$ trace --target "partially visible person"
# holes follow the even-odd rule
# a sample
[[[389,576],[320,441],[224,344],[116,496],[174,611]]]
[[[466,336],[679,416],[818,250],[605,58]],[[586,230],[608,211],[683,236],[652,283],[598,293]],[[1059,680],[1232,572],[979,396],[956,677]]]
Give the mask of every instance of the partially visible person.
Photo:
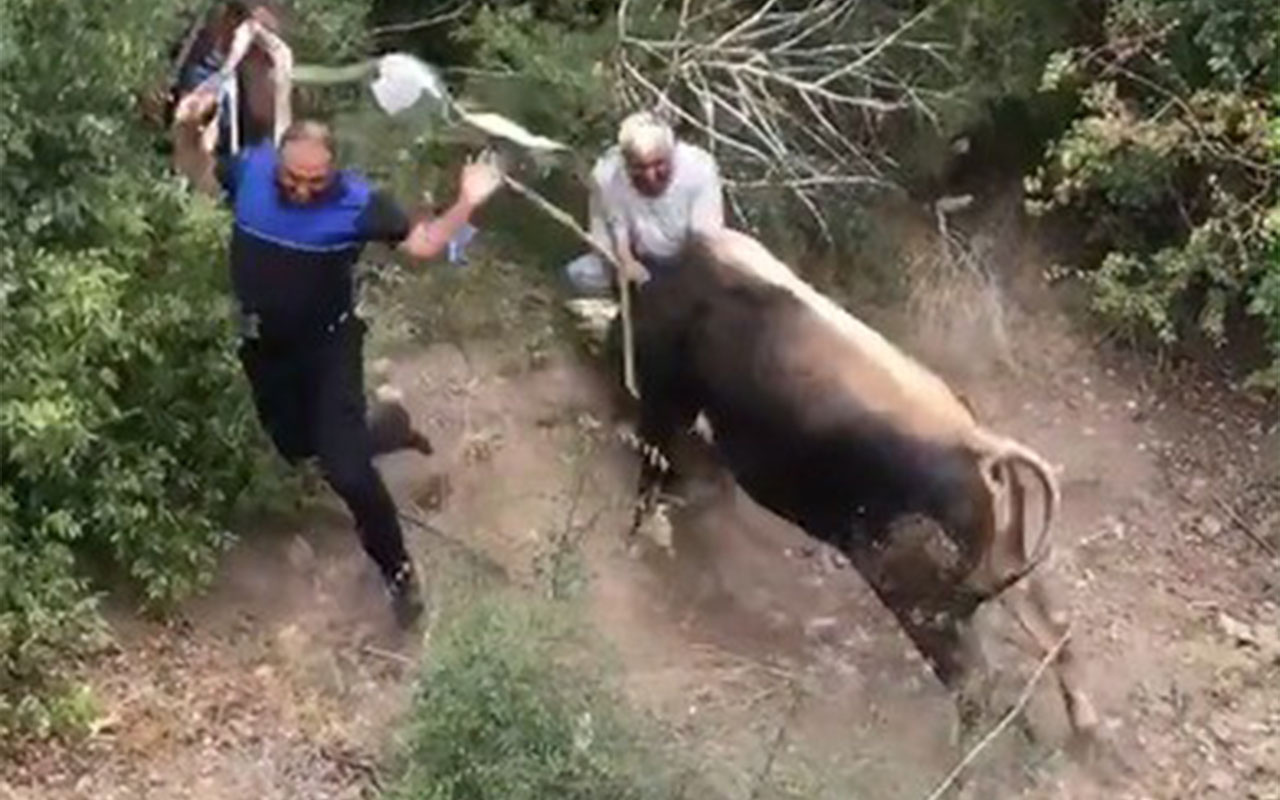
[[[644,111],[629,115],[620,126],[616,144],[607,150],[593,166],[590,189],[589,232],[595,240],[614,254],[632,280],[643,282],[672,267],[670,262],[693,232],[724,227],[723,193],[718,167],[710,154],[701,147],[677,139],[671,127],[652,112]],[[573,260],[566,268],[567,277],[577,291],[587,295],[608,293],[616,277],[610,265],[593,252]]]
[[[483,162],[464,167],[456,203],[441,216],[411,221],[389,195],[376,189],[355,172],[338,169],[332,133],[326,125],[313,121],[296,121],[285,131],[278,149],[268,140],[219,165],[203,146],[202,127],[211,124],[217,95],[198,89],[178,105],[174,134],[175,162],[200,189],[227,197],[235,211],[230,252],[232,283],[240,321],[240,356],[261,421],[281,455],[290,462],[315,457],[326,479],[352,513],[365,550],[381,571],[398,621],[407,627],[423,611],[420,589],[405,547],[396,507],[372,461],[374,455],[411,447],[430,453],[426,438],[413,430],[405,410],[395,403],[367,416],[363,380],[362,345],[366,327],[354,310],[353,269],[366,242],[387,242],[414,259],[435,259],[502,182],[497,168]]]
[[[204,17],[195,21],[182,41],[176,43],[170,55],[174,65],[164,111],[166,124],[171,124],[178,103],[192,92],[202,89],[230,89],[219,97],[217,124],[205,133],[214,143],[214,152],[223,159],[234,150],[250,147],[282,132],[290,122],[288,96],[293,54],[281,36],[282,14],[278,0],[220,0]],[[232,54],[236,33],[247,22],[251,36],[248,49],[234,74],[229,74],[227,61]],[[231,119],[233,110],[237,118],[234,128]]]

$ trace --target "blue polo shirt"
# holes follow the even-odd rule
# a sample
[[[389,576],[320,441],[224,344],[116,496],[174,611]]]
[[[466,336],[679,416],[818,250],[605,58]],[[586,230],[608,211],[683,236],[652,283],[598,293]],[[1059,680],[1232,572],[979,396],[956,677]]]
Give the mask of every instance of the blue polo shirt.
[[[359,174],[340,171],[328,189],[311,203],[297,204],[285,198],[276,181],[278,153],[270,143],[247,149],[218,172],[235,213],[230,255],[233,289],[242,313],[254,321],[251,327],[258,338],[280,344],[301,344],[316,340],[333,324],[352,311],[354,300],[354,267],[366,242],[400,243],[408,234],[411,226],[405,212],[386,194],[371,187]]]

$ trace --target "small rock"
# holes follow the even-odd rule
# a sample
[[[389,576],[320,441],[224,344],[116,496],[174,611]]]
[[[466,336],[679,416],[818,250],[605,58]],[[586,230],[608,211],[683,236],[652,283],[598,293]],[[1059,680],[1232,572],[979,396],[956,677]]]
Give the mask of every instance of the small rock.
[[[827,559],[829,567],[833,570],[843,570],[849,567],[851,563],[850,559],[841,551],[834,549],[828,549],[827,553],[828,557]]]
[[[1215,790],[1226,793],[1231,793],[1235,786],[1235,777],[1225,770],[1218,769],[1211,772],[1208,778],[1208,785]]]
[[[1217,537],[1222,533],[1224,526],[1221,520],[1214,516],[1209,514],[1204,514],[1199,521],[1199,527],[1202,534],[1208,538],[1212,539]]]
[[[806,622],[805,627],[806,636],[830,644],[835,643],[837,629],[839,622],[837,618],[828,616],[813,618]]]
[[[1251,625],[1240,621],[1223,612],[1219,612],[1218,619],[1219,626],[1225,635],[1230,638],[1238,644],[1258,646],[1259,642],[1258,636]]]
[[[311,570],[315,563],[315,552],[309,542],[301,536],[295,535],[288,546],[287,558],[291,566],[299,572],[306,572]]]

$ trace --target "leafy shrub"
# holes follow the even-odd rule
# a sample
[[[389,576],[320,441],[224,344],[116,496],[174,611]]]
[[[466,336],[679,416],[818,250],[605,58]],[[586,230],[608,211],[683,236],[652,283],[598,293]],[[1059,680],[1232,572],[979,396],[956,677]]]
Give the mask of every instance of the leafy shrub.
[[[1033,212],[1066,211],[1085,221],[1100,263],[1086,278],[1094,291],[1095,308],[1134,335],[1153,334],[1161,343],[1174,343],[1194,325],[1218,345],[1226,340],[1229,313],[1241,309],[1263,321],[1275,360],[1269,370],[1255,376],[1256,381],[1280,387],[1280,151],[1275,88],[1280,72],[1280,6],[1260,0],[1115,0],[1107,12],[1104,43],[1096,47],[1080,47],[1056,53],[1045,70],[1045,89],[1081,92],[1082,114],[1053,146],[1044,167],[1027,182]]]
[[[667,769],[651,757],[652,752],[627,725],[618,709],[618,702],[586,664],[587,646],[564,608],[496,594],[483,599],[463,611],[433,644],[413,709],[406,748],[400,755],[400,777],[387,797],[417,800],[532,800],[550,797],[581,800],[673,797]]]
[[[71,717],[60,691],[96,624],[89,584],[76,563],[102,574],[121,572],[136,585],[147,603],[160,609],[209,581],[233,513],[243,501],[264,496],[273,472],[236,363],[226,311],[225,245],[228,217],[208,201],[191,197],[168,173],[155,131],[147,129],[134,99],[167,70],[161,59],[165,31],[176,34],[178,1],[130,0],[109,4],[0,0],[0,320],[0,669],[0,737]]]

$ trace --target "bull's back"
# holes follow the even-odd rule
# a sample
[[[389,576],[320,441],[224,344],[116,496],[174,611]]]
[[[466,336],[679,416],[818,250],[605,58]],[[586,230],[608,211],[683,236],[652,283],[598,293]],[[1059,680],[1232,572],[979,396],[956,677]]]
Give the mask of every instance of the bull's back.
[[[779,298],[777,305],[788,321],[778,329],[778,343],[785,349],[778,361],[811,382],[821,381],[834,390],[855,393],[866,406],[898,427],[937,441],[964,440],[966,431],[974,422],[972,414],[942,379],[802,279],[753,238],[737,231],[725,230],[698,242],[706,273],[723,286],[736,285]]]
[[[865,402],[839,365],[848,356],[787,292],[776,287],[731,286],[700,315],[686,353],[698,374],[704,409],[714,427],[717,444],[740,484],[757,502],[806,527],[821,519],[845,519],[861,510],[877,507],[926,510],[958,479],[963,466],[954,447],[916,435]]]

